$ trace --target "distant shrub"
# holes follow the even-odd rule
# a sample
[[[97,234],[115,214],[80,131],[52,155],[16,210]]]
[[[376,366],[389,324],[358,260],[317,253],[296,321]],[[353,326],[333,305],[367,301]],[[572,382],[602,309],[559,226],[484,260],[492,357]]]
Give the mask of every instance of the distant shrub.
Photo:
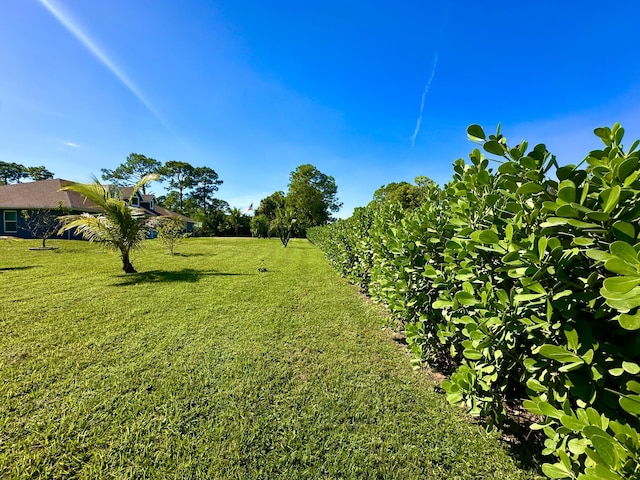
[[[165,245],[171,255],[175,255],[175,247],[185,238],[190,235],[186,232],[185,222],[178,216],[169,216],[165,217],[159,217],[156,224],[156,230],[159,238]]]

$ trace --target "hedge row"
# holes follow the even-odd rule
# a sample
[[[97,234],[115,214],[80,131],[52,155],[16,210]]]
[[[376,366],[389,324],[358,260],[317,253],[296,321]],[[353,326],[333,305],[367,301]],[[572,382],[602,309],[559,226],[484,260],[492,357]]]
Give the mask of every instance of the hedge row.
[[[622,148],[623,130],[619,125],[594,130],[604,144],[603,150],[591,151],[580,165],[560,166],[543,144],[529,150],[526,141],[510,148],[500,131],[487,137],[479,125],[470,126],[467,134],[500,164],[494,172],[481,150],[474,148],[468,164],[460,158],[453,164],[454,176],[442,189],[433,183],[423,186],[423,206],[412,210],[379,201],[357,210],[351,218],[308,231],[308,238],[322,249],[330,261],[342,274],[388,306],[393,318],[403,328],[417,365],[424,361],[450,366],[452,374],[442,385],[452,403],[466,404],[470,413],[487,418],[490,426],[508,421],[505,405],[516,400],[541,420],[532,427],[546,433],[544,455],[555,455],[555,462],[543,465],[543,472],[551,478],[608,479],[640,478],[640,257],[640,163],[637,140],[627,152]]]

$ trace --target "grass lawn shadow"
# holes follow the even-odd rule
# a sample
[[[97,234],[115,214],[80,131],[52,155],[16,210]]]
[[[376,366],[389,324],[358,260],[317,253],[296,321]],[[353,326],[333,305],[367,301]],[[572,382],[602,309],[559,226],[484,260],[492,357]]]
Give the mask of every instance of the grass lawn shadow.
[[[25,270],[31,269],[34,268],[39,267],[39,265],[30,265],[32,266],[28,266],[8,267],[0,267],[0,272],[8,271]]]
[[[177,271],[170,271],[156,270],[141,272],[134,274],[127,274],[119,275],[118,278],[123,280],[113,285],[118,286],[123,286],[134,285],[144,283],[160,283],[181,282],[194,283],[200,280],[200,278],[207,276],[225,276],[248,275],[244,273],[232,273],[209,271],[203,271],[192,269],[184,269]]]

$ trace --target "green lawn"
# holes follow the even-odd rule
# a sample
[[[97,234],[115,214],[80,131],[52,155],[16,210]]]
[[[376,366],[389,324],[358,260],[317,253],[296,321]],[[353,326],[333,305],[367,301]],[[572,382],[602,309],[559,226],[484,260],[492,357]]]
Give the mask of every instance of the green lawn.
[[[285,250],[278,240],[226,239],[190,239],[177,247],[178,256],[170,256],[155,239],[133,256],[139,275],[121,275],[119,257],[86,242],[50,241],[58,251],[29,251],[38,241],[0,242],[0,478],[304,478],[433,478],[531,478],[533,473],[519,469],[497,437],[472,424],[434,389],[424,374],[411,371],[407,354],[383,330],[384,316],[330,269],[319,250],[304,240],[293,240]]]

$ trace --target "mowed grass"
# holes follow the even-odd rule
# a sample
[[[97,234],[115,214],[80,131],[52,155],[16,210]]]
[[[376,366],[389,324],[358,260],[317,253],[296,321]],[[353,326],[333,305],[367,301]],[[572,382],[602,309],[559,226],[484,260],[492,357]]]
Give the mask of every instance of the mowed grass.
[[[531,478],[533,473],[519,469],[497,437],[474,425],[437,393],[424,374],[412,372],[406,353],[383,332],[384,316],[330,269],[319,250],[304,240],[293,240],[285,250],[278,240],[228,239],[189,239],[177,248],[178,256],[169,256],[161,244],[152,240],[133,257],[139,275],[122,275],[118,256],[86,242],[50,241],[58,251],[28,251],[39,242],[0,242],[0,478],[235,478],[239,479],[352,478],[444,479]]]

